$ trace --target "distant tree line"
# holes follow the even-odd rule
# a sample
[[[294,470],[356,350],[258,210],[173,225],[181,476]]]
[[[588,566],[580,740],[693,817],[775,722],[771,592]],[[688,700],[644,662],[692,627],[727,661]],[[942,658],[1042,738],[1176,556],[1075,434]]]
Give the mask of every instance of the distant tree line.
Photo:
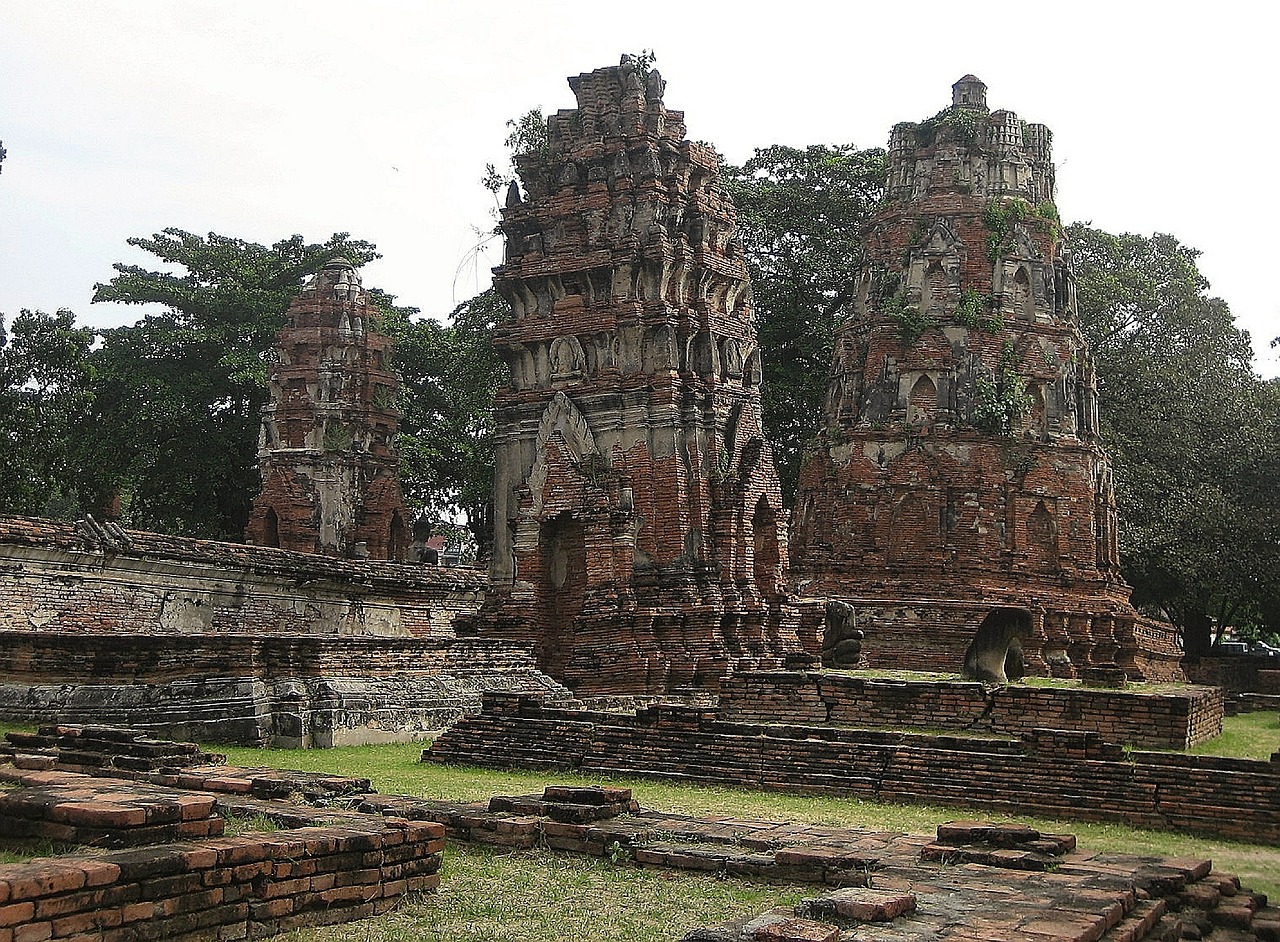
[[[296,236],[268,246],[210,233],[207,237],[173,229],[129,242],[155,256],[167,271],[117,263],[115,277],[97,286],[93,300],[162,306],[132,325],[100,330],[76,326],[72,312],[24,311],[0,325],[0,512],[69,518],[110,507],[128,526],[216,539],[240,539],[258,483],[256,448],[271,345],[303,280],[340,255],[360,265],[378,257],[375,245],[340,234],[313,245]],[[1102,389],[1104,436],[1115,465],[1122,526],[1122,562],[1139,607],[1168,617],[1183,631],[1188,651],[1205,651],[1225,624],[1273,633],[1280,630],[1280,517],[1274,494],[1280,479],[1280,384],[1255,374],[1249,340],[1195,266],[1197,253],[1171,236],[1114,235],[1077,224],[1066,231],[1077,271],[1082,328],[1093,349]],[[851,296],[861,238],[884,187],[885,152],[845,146],[763,148],[742,166],[725,166],[724,179],[736,203],[753,284],[765,370],[766,426],[775,448],[787,503],[792,501],[805,447],[821,427],[835,320]],[[492,289],[457,307],[444,324],[375,291],[382,329],[396,340],[396,366],[402,377],[401,480],[410,506],[432,518],[463,513],[482,548],[492,536],[493,395],[506,373],[488,342],[494,326],[510,315]]]

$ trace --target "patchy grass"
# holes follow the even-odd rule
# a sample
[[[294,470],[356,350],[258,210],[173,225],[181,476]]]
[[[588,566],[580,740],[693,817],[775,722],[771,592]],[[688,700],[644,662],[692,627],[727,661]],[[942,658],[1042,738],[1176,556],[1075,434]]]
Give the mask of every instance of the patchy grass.
[[[702,874],[684,874],[619,866],[605,859],[585,858],[540,850],[506,851],[494,848],[451,845],[445,856],[441,886],[435,894],[418,895],[392,913],[378,919],[320,929],[295,931],[278,937],[289,942],[351,940],[355,942],[491,942],[541,942],[560,939],[606,942],[623,939],[645,942],[669,942],[696,927],[714,925],[739,916],[753,916],[779,905],[791,905],[814,890],[807,887],[777,887]]]
[[[256,814],[246,817],[240,817],[223,811],[223,816],[226,820],[224,836],[237,836],[248,833],[267,832],[272,832],[280,829],[276,821],[264,814]]]
[[[91,847],[44,838],[27,839],[5,838],[0,841],[0,865],[24,863],[34,858],[53,857],[74,854],[85,856],[105,853],[104,849]]]
[[[822,668],[823,672],[870,679],[933,683],[940,682],[970,682],[958,672],[940,672],[871,668],[845,670]],[[1059,689],[1078,689],[1086,687],[1080,680],[1076,679],[1041,676],[1028,676],[1009,682],[1006,686]],[[1191,684],[1129,682],[1116,692],[1141,693],[1172,693],[1186,690]],[[1087,688],[1107,692],[1110,688]]]
[[[1187,750],[1190,754],[1213,755],[1268,760],[1274,752],[1280,751],[1280,712],[1262,711],[1225,718],[1221,735]]]

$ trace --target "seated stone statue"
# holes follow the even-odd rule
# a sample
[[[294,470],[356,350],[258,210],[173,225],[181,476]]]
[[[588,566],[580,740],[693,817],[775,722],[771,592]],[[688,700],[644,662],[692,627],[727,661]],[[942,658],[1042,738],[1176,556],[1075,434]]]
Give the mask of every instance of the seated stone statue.
[[[993,609],[986,615],[966,653],[963,666],[963,676],[968,679],[1001,684],[1022,678],[1026,672],[1020,640],[1032,636],[1031,613],[1021,608],[1002,607]]]
[[[864,635],[862,631],[856,627],[856,617],[853,607],[844,601],[830,600],[826,603],[821,662],[825,668],[856,668],[861,662],[861,646]]]

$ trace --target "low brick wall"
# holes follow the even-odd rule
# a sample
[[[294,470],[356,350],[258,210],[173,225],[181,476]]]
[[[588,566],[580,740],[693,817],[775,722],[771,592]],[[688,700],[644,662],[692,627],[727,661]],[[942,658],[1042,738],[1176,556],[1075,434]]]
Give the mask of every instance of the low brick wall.
[[[0,718],[23,723],[60,722],[133,727],[171,739],[309,747],[421,738],[479,709],[482,690],[544,690],[554,699],[569,699],[568,691],[537,670],[529,649],[510,643],[477,639],[280,635],[257,637],[242,635],[75,634],[44,631],[0,631]]]
[[[1,940],[93,938],[107,942],[142,939],[255,939],[294,928],[340,923],[388,911],[407,892],[438,887],[444,832],[440,824],[387,819],[361,828],[306,828],[114,852],[88,858],[56,858],[0,867],[0,936]]]
[[[191,539],[129,530],[116,537],[99,529],[46,519],[0,515],[0,574],[6,586],[0,597],[0,628],[76,632],[158,632],[177,635],[210,632],[292,633],[296,634],[449,636],[453,619],[476,612],[483,600],[488,581],[483,571],[328,558],[258,546]]]
[[[1245,655],[1183,659],[1183,666],[1188,678],[1195,683],[1221,687],[1230,693],[1254,693],[1270,695],[1280,695],[1280,658]]]
[[[960,730],[986,734],[1018,736],[1037,728],[1065,728],[1097,733],[1110,742],[1152,747],[1182,749],[1221,734],[1224,705],[1222,691],[1211,687],[1186,687],[1176,691],[1153,692],[1009,685],[995,688],[971,681],[903,681],[853,676],[836,672],[741,672],[721,683],[718,718],[728,722],[819,724],[874,727]]]
[[[711,712],[659,706],[628,716],[544,707],[535,696],[487,694],[483,714],[465,719],[436,739],[426,756],[432,760],[502,767],[561,768],[602,775],[641,776],[788,791],[834,792],[880,800],[969,805],[1018,814],[1062,815],[1078,820],[1120,820],[1132,825],[1201,833],[1267,843],[1280,843],[1280,763],[1126,750],[1091,732],[1035,730],[1018,740],[881,732],[825,726],[722,722]]]

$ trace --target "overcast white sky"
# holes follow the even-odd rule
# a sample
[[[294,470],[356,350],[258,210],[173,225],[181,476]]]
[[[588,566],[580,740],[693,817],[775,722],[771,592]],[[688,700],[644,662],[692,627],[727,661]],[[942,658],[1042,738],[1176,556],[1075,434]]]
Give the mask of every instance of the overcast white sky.
[[[1280,67],[1274,24],[1263,3],[1037,2],[790,2],[776,5],[658,0],[436,2],[432,0],[0,0],[0,139],[9,152],[0,177],[0,312],[67,307],[95,326],[133,321],[139,311],[88,303],[95,283],[111,277],[113,261],[150,262],[124,240],[172,226],[270,243],[298,232],[317,242],[340,230],[377,243],[385,258],[365,268],[365,280],[438,317],[486,286],[493,258],[476,262],[472,248],[491,225],[492,198],[478,184],[486,162],[502,162],[506,120],[536,106],[551,111],[575,104],[564,77],[615,63],[621,53],[655,49],[669,107],[685,110],[691,138],[709,141],[735,163],[766,145],[844,142],[882,147],[894,122],[927,118],[949,103],[950,83],[970,71],[988,83],[990,104],[1052,127],[1062,215],[1113,231],[1169,232],[1202,251],[1201,268],[1255,340],[1261,372],[1275,375],[1280,363],[1266,342],[1280,332],[1273,235],[1280,195],[1273,183]]]

